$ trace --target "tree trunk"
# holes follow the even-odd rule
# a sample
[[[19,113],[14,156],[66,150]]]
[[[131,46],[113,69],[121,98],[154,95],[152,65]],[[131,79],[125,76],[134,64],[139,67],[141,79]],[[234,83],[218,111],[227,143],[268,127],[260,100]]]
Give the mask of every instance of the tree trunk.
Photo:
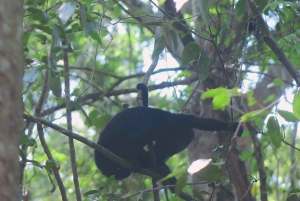
[[[19,185],[19,148],[21,136],[20,128],[22,119],[22,94],[23,44],[23,27],[22,23],[23,17],[23,1],[19,0],[14,1],[8,0],[0,0],[0,79],[0,123],[1,127],[0,136],[0,196],[1,200],[10,201],[20,200]]]

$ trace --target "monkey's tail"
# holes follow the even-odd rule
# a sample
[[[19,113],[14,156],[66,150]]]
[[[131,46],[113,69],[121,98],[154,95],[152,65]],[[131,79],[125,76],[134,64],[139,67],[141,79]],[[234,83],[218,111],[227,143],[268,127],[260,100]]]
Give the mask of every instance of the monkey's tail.
[[[142,83],[138,83],[140,84],[136,84],[138,85],[136,86],[137,90],[141,90],[142,92],[142,97],[143,105],[144,107],[148,107],[148,89],[146,85]]]

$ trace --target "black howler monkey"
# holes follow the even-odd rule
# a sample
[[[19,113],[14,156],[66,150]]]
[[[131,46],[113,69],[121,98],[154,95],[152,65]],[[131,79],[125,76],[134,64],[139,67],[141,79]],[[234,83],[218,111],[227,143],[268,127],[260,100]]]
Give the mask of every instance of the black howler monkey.
[[[146,86],[141,83],[137,85],[137,90],[142,90],[143,106],[125,109],[113,117],[101,133],[97,143],[125,160],[134,161],[138,163],[141,168],[149,169],[165,176],[171,172],[165,162],[170,157],[186,148],[194,137],[193,128],[209,131],[215,131],[228,130],[226,131],[236,130],[238,123],[234,122],[233,124],[224,122],[213,118],[200,118],[196,116],[188,114],[175,114],[159,109],[148,107],[148,90]],[[124,179],[130,175],[131,171],[112,161],[100,152],[95,149],[95,163],[102,173],[108,177],[114,175],[116,180]],[[156,164],[153,163],[149,154],[144,148],[144,146],[155,141],[154,149],[156,160]],[[238,132],[238,136],[242,135],[243,129],[242,126]]]

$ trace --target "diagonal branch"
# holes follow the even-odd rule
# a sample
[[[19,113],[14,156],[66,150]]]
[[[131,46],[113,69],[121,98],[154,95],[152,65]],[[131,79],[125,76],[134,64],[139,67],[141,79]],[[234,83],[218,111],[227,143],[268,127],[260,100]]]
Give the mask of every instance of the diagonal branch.
[[[300,86],[300,74],[299,70],[297,70],[290,60],[282,50],[279,46],[278,44],[270,33],[268,28],[260,12],[258,7],[254,1],[255,0],[248,0],[249,5],[256,18],[260,28],[263,34],[263,38],[266,43],[276,55],[278,59],[284,66],[291,76],[294,79],[298,86]]]
[[[149,176],[158,180],[164,177],[162,177],[162,176],[157,173],[150,170],[141,168],[137,171],[137,168],[133,165],[129,163],[100,145],[91,141],[86,138],[79,135],[73,132],[67,130],[57,125],[47,121],[41,118],[37,118],[29,115],[27,114],[23,114],[23,118],[29,121],[34,122],[40,125],[42,124],[51,128],[69,137],[77,140],[100,152],[105,155],[110,159],[128,169],[134,172],[138,172],[139,173],[145,175]],[[193,197],[185,193],[181,192],[179,196],[180,197],[185,200],[198,200]]]

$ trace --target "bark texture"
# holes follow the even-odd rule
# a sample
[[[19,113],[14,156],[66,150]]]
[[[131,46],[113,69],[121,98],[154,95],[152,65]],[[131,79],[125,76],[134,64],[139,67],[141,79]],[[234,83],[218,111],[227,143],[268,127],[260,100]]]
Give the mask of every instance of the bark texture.
[[[19,200],[20,193],[19,192],[19,148],[21,136],[20,128],[22,120],[22,94],[23,56],[23,27],[22,23],[23,13],[23,1],[19,0],[14,1],[8,0],[0,0],[0,79],[0,123],[1,127],[0,136],[0,200],[11,201]]]

